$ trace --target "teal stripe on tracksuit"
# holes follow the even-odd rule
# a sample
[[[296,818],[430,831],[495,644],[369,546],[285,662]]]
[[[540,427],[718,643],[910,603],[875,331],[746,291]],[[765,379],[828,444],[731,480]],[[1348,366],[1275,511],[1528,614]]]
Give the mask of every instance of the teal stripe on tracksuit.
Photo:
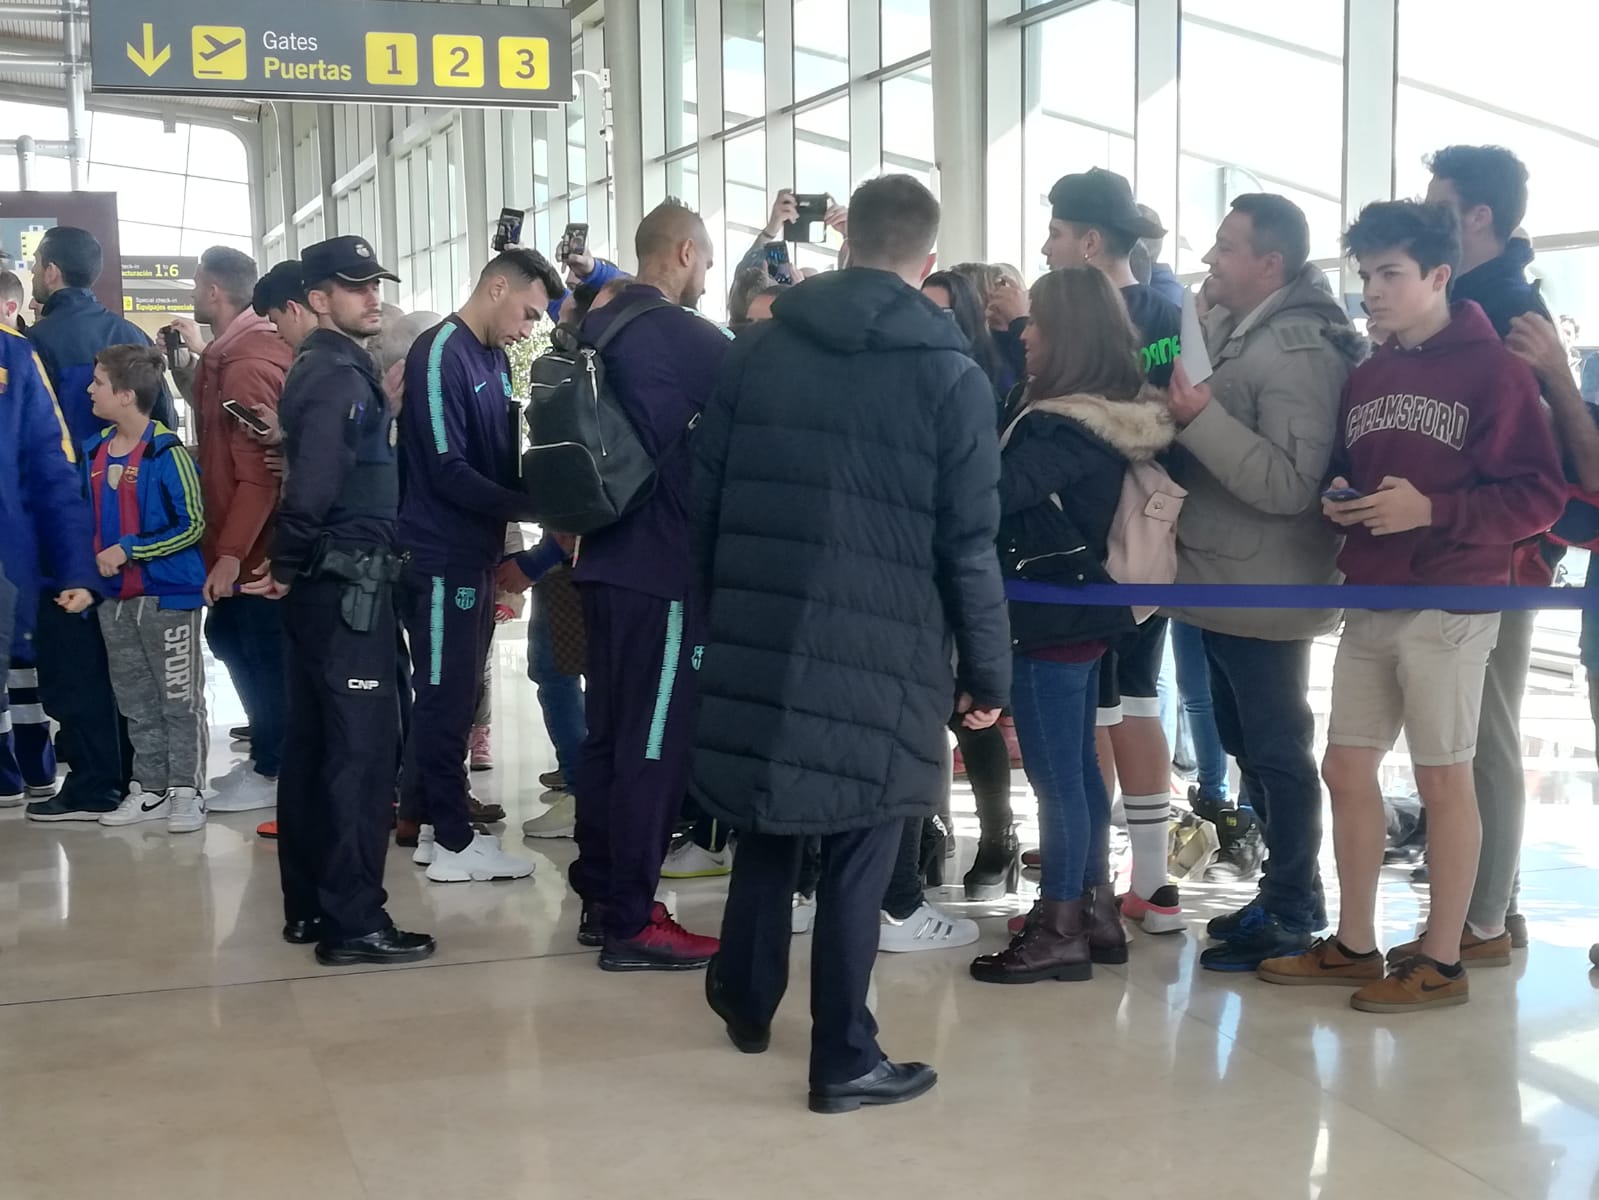
[[[444,631],[445,578],[436,576],[431,578],[432,582],[430,616],[430,684],[437,685],[441,684]]]
[[[676,680],[682,643],[684,619],[684,606],[682,601],[672,601],[669,608],[662,666],[656,701],[649,732],[645,758],[650,761],[659,761],[662,757],[665,729]]]
[[[446,454],[448,449],[443,410],[444,397],[443,393],[442,364],[445,345],[457,327],[453,324],[445,322],[435,335],[429,349],[427,377],[427,395],[432,429],[437,453]]]

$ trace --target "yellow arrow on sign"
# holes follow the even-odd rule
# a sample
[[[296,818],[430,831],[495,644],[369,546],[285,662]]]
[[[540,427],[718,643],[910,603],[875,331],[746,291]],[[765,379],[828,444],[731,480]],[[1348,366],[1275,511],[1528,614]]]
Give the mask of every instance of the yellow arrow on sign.
[[[170,44],[162,48],[159,53],[155,50],[153,25],[145,22],[142,27],[143,37],[143,45],[142,52],[131,43],[127,44],[127,54],[131,61],[148,76],[152,76],[164,66],[171,56],[171,48]]]

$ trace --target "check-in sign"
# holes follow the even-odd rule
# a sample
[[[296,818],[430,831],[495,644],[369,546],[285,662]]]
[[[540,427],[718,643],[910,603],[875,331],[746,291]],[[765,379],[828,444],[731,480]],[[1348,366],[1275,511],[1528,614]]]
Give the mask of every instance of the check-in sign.
[[[571,24],[566,9],[383,0],[97,0],[90,6],[93,91],[140,92],[450,105],[545,106],[572,100]]]

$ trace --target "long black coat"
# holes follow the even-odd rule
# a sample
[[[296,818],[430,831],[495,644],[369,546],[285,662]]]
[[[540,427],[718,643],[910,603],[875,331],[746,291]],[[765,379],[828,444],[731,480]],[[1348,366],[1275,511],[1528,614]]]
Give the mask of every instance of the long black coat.
[[[996,550],[999,466],[992,386],[965,351],[964,337],[949,317],[893,274],[857,268],[815,277],[777,299],[772,322],[739,338],[694,438],[693,518],[698,564],[708,599],[708,637],[699,676],[701,698],[691,792],[698,804],[736,829],[773,834],[834,833],[932,812],[944,787],[945,727],[957,696],[951,654],[958,648],[962,687],[984,708],[1009,702],[1010,642]]]

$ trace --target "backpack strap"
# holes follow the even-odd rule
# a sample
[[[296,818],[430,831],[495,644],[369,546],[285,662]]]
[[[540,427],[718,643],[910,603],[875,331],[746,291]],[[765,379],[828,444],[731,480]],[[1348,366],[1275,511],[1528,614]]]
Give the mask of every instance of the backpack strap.
[[[625,327],[638,317],[648,312],[660,309],[680,307],[662,298],[648,298],[629,306],[622,314],[612,321],[601,335],[591,344],[594,351],[598,353],[603,351]]]

